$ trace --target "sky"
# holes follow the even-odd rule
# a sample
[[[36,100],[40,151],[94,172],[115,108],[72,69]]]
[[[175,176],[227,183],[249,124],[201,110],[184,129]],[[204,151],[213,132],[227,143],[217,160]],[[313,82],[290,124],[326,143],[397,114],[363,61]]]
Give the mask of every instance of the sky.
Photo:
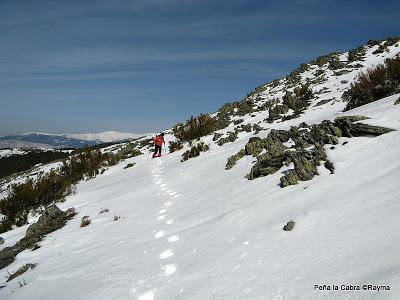
[[[333,51],[345,51],[365,43],[369,40],[400,35],[400,1],[336,1],[314,0],[291,1],[213,0],[134,0],[59,1],[47,0],[0,0],[0,135],[34,131],[61,133],[81,133],[113,130],[139,133],[160,131],[200,113],[214,112],[224,103],[240,100],[257,86],[286,75],[300,64]]]

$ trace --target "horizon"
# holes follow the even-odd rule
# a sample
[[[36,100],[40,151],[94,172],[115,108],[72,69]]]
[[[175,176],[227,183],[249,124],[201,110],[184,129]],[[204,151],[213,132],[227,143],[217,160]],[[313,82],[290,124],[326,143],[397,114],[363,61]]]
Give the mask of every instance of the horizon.
[[[0,31],[5,42],[0,49],[0,125],[0,136],[30,132],[65,134],[101,133],[107,131],[130,133],[159,132],[200,113],[212,113],[225,103],[239,100],[256,87],[277,78],[282,78],[302,63],[334,51],[346,51],[366,43],[371,39],[381,39],[391,36],[399,36],[398,1],[388,1],[383,5],[377,1],[366,3],[361,1],[328,3],[314,0],[306,1],[294,1],[284,7],[272,1],[222,1],[218,3],[211,1],[142,1],[91,1],[59,3],[46,0],[33,3],[26,1],[3,1],[0,5]]]

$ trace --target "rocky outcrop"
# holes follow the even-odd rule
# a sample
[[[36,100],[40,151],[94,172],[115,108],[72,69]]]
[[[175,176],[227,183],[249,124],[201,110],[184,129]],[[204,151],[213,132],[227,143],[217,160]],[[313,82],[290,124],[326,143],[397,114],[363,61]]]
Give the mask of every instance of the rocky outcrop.
[[[325,144],[337,145],[339,137],[372,136],[376,136],[390,132],[392,129],[369,125],[358,122],[369,118],[361,116],[347,116],[338,118],[333,122],[325,120],[319,124],[309,125],[303,122],[297,127],[293,127],[289,130],[272,130],[266,138],[252,137],[241,151],[228,159],[226,169],[230,169],[243,155],[251,155],[257,158],[257,160],[246,177],[250,180],[275,173],[283,167],[293,163],[294,168],[286,171],[284,175],[280,179],[280,186],[284,187],[298,183],[298,181],[304,181],[311,180],[318,172],[317,168],[324,160],[324,165],[333,175],[334,171],[334,166],[332,162],[327,159],[324,147]],[[282,143],[292,140],[295,143],[289,148]]]
[[[76,214],[75,210],[71,208],[66,211],[61,211],[56,205],[52,205],[47,208],[39,218],[37,222],[28,227],[24,238],[23,238],[12,247],[7,247],[0,251],[0,269],[4,268],[10,264],[14,261],[16,255],[26,249],[34,247],[36,243],[42,240],[44,236],[64,226],[66,222],[70,219]]]
[[[228,136],[223,138],[220,138],[217,143],[220,146],[224,145],[226,143],[230,142],[234,142],[237,138],[237,133],[233,132],[227,132]]]

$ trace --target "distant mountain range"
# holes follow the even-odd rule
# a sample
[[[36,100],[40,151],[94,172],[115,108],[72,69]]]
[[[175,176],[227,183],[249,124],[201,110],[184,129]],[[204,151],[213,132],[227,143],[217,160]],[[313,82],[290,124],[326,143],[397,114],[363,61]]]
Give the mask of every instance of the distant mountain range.
[[[143,136],[143,134],[127,133],[112,131],[106,131],[108,132],[80,134],[56,134],[32,132],[14,135],[9,135],[0,137],[0,149],[9,148],[53,148],[57,149],[64,148],[73,148],[82,147],[86,145],[94,145],[102,143],[121,141]]]

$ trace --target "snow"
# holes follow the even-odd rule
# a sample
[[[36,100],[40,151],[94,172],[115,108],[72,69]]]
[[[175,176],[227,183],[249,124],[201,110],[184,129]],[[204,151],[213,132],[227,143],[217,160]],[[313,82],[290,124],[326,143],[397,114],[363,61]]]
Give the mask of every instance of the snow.
[[[119,132],[115,131],[109,131],[105,132],[91,134],[89,133],[87,134],[66,134],[67,137],[74,138],[76,139],[89,141],[98,140],[102,142],[111,142],[123,140],[132,139],[138,138],[147,134],[126,133]]]
[[[0,149],[0,158],[4,157],[8,157],[14,155],[20,155],[25,153],[26,152],[21,149],[15,148],[11,148],[13,149]]]
[[[400,143],[399,130],[379,137],[345,139],[350,142],[333,150],[326,149],[330,160],[335,163],[335,174],[331,175],[321,166],[319,175],[312,180],[282,189],[277,184],[281,175],[277,174],[251,181],[244,178],[249,169],[249,162],[241,161],[230,171],[224,170],[228,152],[237,151],[242,143],[231,143],[183,163],[179,161],[179,152],[157,159],[147,161],[145,155],[127,160],[136,163],[135,168],[123,170],[124,163],[114,167],[95,179],[78,185],[77,193],[60,204],[61,209],[75,206],[80,214],[63,228],[47,236],[35,252],[25,251],[18,255],[14,263],[0,272],[1,278],[26,263],[38,263],[37,267],[21,276],[28,284],[22,288],[18,288],[18,280],[11,281],[0,293],[1,298],[22,299],[53,299],[55,294],[60,299],[102,299],[107,298],[130,299],[265,299],[320,299],[328,296],[342,299],[399,298],[400,266],[396,260],[400,255],[398,226],[400,162],[398,158]],[[393,105],[396,95],[345,113],[368,115],[370,123],[390,125],[394,129],[400,130],[400,107]],[[391,285],[392,291],[314,291],[314,284],[361,284],[365,283]],[[91,216],[92,224],[85,228],[79,228],[80,218],[85,215]],[[282,228],[289,219],[296,221],[295,230],[285,233]],[[102,207],[109,207],[110,212],[99,214]],[[113,221],[113,215],[124,215],[123,219]],[[5,234],[6,242],[15,232]]]
[[[328,157],[336,167],[333,175],[321,165],[318,169],[320,176],[283,189],[278,186],[280,174],[293,166],[284,167],[277,173],[250,181],[245,178],[255,158],[246,156],[229,171],[224,169],[228,157],[242,149],[253,133],[242,132],[234,143],[228,143],[221,147],[212,142],[212,135],[201,139],[210,145],[209,151],[182,163],[179,158],[185,149],[152,160],[145,155],[129,159],[111,168],[93,180],[82,182],[77,186],[77,193],[68,197],[59,207],[65,209],[75,207],[79,214],[61,229],[50,234],[39,243],[41,247],[34,251],[26,250],[18,255],[15,262],[0,271],[0,278],[5,278],[26,263],[38,263],[36,268],[9,282],[0,291],[1,299],[196,299],[400,299],[400,233],[399,229],[400,163],[400,105],[392,105],[400,94],[395,95],[343,113],[344,103],[340,101],[341,92],[331,87],[336,84],[342,90],[346,85],[339,82],[347,77],[350,82],[357,74],[350,73],[332,78],[317,88],[327,86],[332,92],[322,95],[336,100],[317,107],[310,106],[299,118],[271,124],[263,122],[269,112],[258,113],[255,117],[245,116],[245,123],[261,121],[261,126],[270,129],[287,129],[302,122],[318,123],[325,119],[333,120],[338,116],[359,114],[372,118],[361,122],[393,128],[397,130],[378,137],[340,138],[336,149],[325,148]],[[331,291],[314,289],[316,285],[349,285],[366,284],[390,286],[390,291],[357,291],[345,290]],[[3,234],[6,245],[11,245],[25,234],[26,226]],[[81,218],[87,215],[91,217],[91,224],[84,228],[79,227]],[[288,233],[281,228],[290,220],[295,221],[295,228]],[[364,62],[366,68],[377,60],[368,57]],[[126,163],[136,163],[134,168],[124,169]],[[20,288],[17,280],[24,280],[28,284]],[[264,98],[274,98],[269,88]],[[103,207],[109,207],[109,212],[98,214]],[[258,136],[265,137],[269,130],[259,132]],[[219,132],[233,131],[233,125]],[[113,216],[124,216],[115,222]],[[166,141],[174,139],[167,134]],[[384,55],[394,55],[393,51]]]

